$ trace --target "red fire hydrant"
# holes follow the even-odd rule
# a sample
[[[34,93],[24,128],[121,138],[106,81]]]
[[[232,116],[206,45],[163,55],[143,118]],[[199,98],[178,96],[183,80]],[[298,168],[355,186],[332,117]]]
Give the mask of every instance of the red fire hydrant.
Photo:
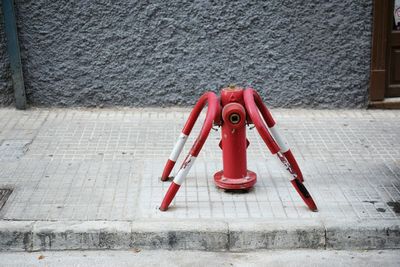
[[[247,159],[246,150],[249,144],[249,142],[246,137],[246,123],[248,120],[246,117],[246,113],[243,95],[244,89],[233,87],[222,89],[221,94],[222,116],[222,130],[220,146],[223,154],[223,170],[218,172],[214,175],[214,179],[217,186],[224,189],[250,189],[256,182],[256,175],[254,172],[247,170]]]
[[[303,184],[304,180],[300,169],[287,143],[283,137],[269,111],[256,91],[250,88],[244,90],[235,86],[222,89],[220,99],[212,92],[205,93],[196,104],[191,113],[165,166],[161,179],[163,181],[167,181],[172,170],[197,119],[204,106],[208,103],[206,118],[199,134],[190,151],[172,182],[160,206],[160,211],[166,211],[187,175],[206,140],[213,125],[221,126],[222,130],[220,146],[223,153],[223,170],[215,173],[214,178],[216,184],[219,188],[237,190],[250,189],[256,182],[256,174],[247,169],[247,159],[246,152],[249,142],[246,137],[246,125],[253,124],[272,154],[276,154],[291,176],[291,183],[309,208],[313,211],[318,210],[311,196]]]

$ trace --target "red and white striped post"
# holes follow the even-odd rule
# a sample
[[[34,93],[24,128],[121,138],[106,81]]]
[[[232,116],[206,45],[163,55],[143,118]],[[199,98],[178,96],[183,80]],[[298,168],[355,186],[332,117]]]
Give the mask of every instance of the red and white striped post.
[[[278,151],[270,149],[272,154],[276,154],[292,176],[291,183],[306,204],[311,210],[316,211],[317,209],[316,205],[311,196],[303,184],[304,180],[300,169],[293,155],[285,138],[280,132],[278,127],[271,114],[263,102],[258,93],[251,88],[245,89],[244,95],[245,105],[251,119],[260,135],[269,148],[271,141],[271,136],[279,148]],[[264,120],[260,118],[260,112]],[[265,127],[265,121],[268,127]]]
[[[190,151],[172,182],[164,198],[160,207],[160,211],[166,211],[194,163],[196,158],[204,144],[214,123],[218,124],[220,120],[220,106],[216,94],[212,92],[208,92],[203,95],[196,104],[190,115],[188,120],[184,127],[180,136],[165,166],[161,179],[164,181],[168,180],[170,173],[174,166],[176,161],[180,154],[188,137],[204,106],[208,103],[208,107],[205,120],[202,128],[197,138]]]
[[[256,91],[250,88],[245,90],[235,87],[222,89],[220,102],[214,93],[210,92],[204,94],[195,105],[174,147],[164,168],[161,178],[162,182],[167,180],[202,109],[208,103],[206,118],[199,135],[172,182],[160,206],[160,211],[166,211],[194,163],[209,134],[213,124],[222,126],[220,147],[223,153],[223,170],[215,173],[214,179],[217,186],[224,189],[250,189],[256,182],[256,174],[247,169],[247,159],[246,152],[249,142],[246,137],[246,124],[254,124],[264,142],[272,154],[276,154],[292,177],[291,182],[295,189],[309,208],[313,211],[318,211],[315,203],[303,183],[303,176],[286,140],[279,129],[271,114]]]

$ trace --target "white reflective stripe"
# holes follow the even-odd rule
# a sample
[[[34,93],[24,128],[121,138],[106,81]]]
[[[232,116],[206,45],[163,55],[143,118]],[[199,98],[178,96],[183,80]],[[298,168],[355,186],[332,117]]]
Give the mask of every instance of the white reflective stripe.
[[[190,155],[183,164],[181,168],[178,172],[173,181],[176,184],[181,185],[186,177],[192,166],[193,165],[196,158]]]
[[[170,160],[174,162],[177,160],[186,142],[188,136],[182,133],[181,133],[176,144],[175,145],[169,157]]]
[[[278,127],[276,123],[273,127],[269,128],[272,135],[276,142],[280,148],[280,152],[284,153],[288,151],[289,150],[289,146],[288,143],[284,137],[280,132],[279,128]]]

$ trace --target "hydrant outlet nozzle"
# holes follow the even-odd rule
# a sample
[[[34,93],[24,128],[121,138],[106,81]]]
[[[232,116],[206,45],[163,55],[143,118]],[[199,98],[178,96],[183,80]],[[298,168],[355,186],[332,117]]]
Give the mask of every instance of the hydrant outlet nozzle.
[[[234,102],[233,102],[224,106],[222,112],[222,119],[224,123],[235,129],[242,127],[244,127],[246,118],[246,113],[245,109],[241,104]]]
[[[231,123],[235,124],[239,123],[240,119],[241,119],[239,114],[235,113],[234,113],[230,115],[229,119]]]

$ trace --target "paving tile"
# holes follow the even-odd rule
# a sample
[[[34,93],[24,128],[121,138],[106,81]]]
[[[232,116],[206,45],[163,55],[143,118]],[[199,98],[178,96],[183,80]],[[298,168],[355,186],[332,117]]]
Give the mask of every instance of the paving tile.
[[[158,208],[170,182],[161,182],[159,178],[166,160],[190,110],[169,108],[169,109],[35,109],[22,112],[11,109],[0,109],[0,185],[10,186],[15,189],[0,214],[1,219],[19,220],[131,220],[143,218],[208,219],[256,218],[281,219],[318,218],[353,218],[357,219],[380,218],[399,218],[391,203],[400,202],[400,111],[360,110],[285,110],[277,109],[272,111],[290,144],[303,172],[308,188],[319,206],[319,213],[310,213],[291,185],[285,171],[267,149],[255,129],[246,132],[251,145],[248,150],[248,168],[257,173],[258,182],[250,192],[237,194],[216,188],[213,181],[213,174],[222,169],[221,151],[218,146],[220,132],[212,131],[196,162],[168,212],[160,212]],[[188,152],[201,126],[198,122],[183,152]],[[176,167],[180,164],[183,154]]]

